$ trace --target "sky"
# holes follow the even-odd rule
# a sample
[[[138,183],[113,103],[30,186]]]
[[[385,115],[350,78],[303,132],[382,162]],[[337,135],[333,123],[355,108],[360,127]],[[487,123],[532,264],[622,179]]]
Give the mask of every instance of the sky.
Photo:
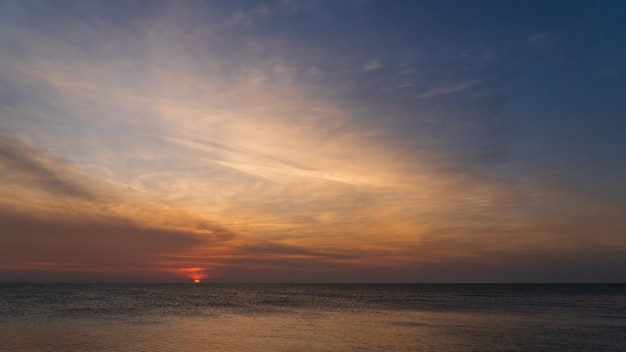
[[[626,282],[626,3],[619,1],[155,1],[0,1],[0,281],[163,282],[391,282]]]

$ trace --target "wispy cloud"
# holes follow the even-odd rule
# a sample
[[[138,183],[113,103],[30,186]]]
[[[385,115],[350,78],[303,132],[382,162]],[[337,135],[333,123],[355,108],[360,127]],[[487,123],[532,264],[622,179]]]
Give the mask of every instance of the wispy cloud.
[[[377,70],[383,68],[383,64],[379,61],[377,60],[373,60],[366,63],[362,66],[362,70],[366,71],[370,71]]]
[[[43,190],[55,195],[74,197],[84,199],[91,199],[95,196],[75,181],[77,171],[69,168],[55,170],[54,167],[60,164],[52,158],[39,153],[28,147],[16,138],[5,132],[0,132],[0,165],[3,165],[5,169],[11,171],[4,174],[4,180],[5,184],[11,184],[12,180],[21,183],[27,182],[34,187],[41,187]]]
[[[464,82],[436,86],[419,95],[419,98],[429,98],[435,96],[449,94],[466,90],[471,88],[481,83],[481,80],[474,80],[470,81]]]

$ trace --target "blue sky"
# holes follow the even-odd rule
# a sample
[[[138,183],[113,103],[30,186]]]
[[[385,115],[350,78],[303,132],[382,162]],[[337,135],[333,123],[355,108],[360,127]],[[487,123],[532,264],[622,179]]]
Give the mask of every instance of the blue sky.
[[[184,281],[193,278],[217,281],[585,282],[624,281],[626,180],[626,5],[620,2],[380,1],[138,1],[128,2],[0,1],[0,217],[5,225],[0,235],[0,280]]]

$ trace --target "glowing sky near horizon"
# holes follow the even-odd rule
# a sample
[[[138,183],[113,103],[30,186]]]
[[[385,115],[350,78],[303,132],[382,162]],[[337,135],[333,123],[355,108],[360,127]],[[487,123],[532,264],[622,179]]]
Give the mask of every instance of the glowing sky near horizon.
[[[626,38],[626,6],[618,2],[314,1],[0,1],[0,281],[260,281],[461,282],[626,281]]]

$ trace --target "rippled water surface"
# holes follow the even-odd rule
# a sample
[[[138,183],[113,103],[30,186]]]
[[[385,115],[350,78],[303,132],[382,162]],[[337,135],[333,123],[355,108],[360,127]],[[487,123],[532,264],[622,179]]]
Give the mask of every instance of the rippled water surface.
[[[203,284],[199,285],[0,284],[0,351],[626,351],[626,285],[272,285],[247,285]]]

